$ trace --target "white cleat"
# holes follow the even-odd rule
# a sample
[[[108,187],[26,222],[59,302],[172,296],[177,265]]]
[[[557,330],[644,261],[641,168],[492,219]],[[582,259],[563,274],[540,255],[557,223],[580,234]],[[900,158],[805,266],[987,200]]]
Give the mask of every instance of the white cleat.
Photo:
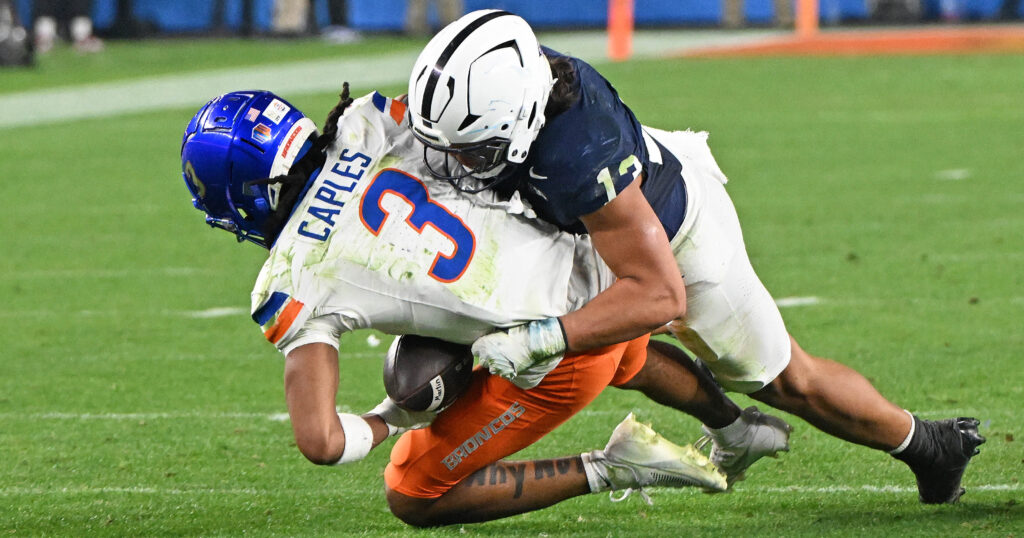
[[[598,473],[606,489],[625,492],[620,498],[612,497],[612,501],[621,501],[634,491],[639,491],[647,503],[652,503],[643,488],[647,486],[682,487],[693,486],[715,491],[724,491],[728,486],[726,478],[711,461],[691,445],[680,446],[669,441],[657,433],[648,425],[637,421],[631,412],[614,430],[608,443],[603,450],[595,450],[583,455]]]
[[[780,418],[760,413],[756,407],[752,406],[744,410],[736,422],[721,429],[711,429],[706,426],[702,427],[706,435],[696,442],[697,449],[703,448],[710,440],[712,444],[710,458],[726,475],[729,488],[736,482],[744,479],[746,469],[759,459],[766,456],[776,458],[779,452],[790,450],[788,442],[792,427]]]

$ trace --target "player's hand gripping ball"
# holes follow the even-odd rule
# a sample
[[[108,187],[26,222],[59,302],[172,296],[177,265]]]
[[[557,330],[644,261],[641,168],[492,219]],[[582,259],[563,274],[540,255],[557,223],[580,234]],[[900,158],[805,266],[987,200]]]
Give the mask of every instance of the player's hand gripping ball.
[[[389,397],[399,406],[409,411],[440,411],[452,404],[468,387],[472,376],[473,357],[470,346],[452,343],[434,338],[412,335],[405,335],[396,338],[389,349],[383,371],[384,386]]]

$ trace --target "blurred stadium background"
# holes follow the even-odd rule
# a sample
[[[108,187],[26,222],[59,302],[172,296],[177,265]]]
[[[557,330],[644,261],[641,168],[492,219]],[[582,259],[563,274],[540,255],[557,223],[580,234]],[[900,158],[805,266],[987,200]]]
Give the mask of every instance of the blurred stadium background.
[[[966,474],[968,493],[959,506],[920,506],[909,471],[888,457],[829,438],[794,417],[793,453],[757,465],[732,495],[710,496],[691,491],[654,491],[654,506],[590,496],[518,518],[417,534],[636,536],[728,533],[737,536],[1024,536],[1024,420],[1019,416],[1024,395],[1024,210],[1024,53],[1020,3],[1013,0],[827,0],[794,7],[792,20],[778,21],[773,0],[747,0],[741,23],[726,21],[720,0],[634,0],[635,33],[608,32],[610,7],[605,0],[464,0],[462,10],[498,7],[518,12],[539,28],[542,43],[593,61],[645,123],[665,129],[707,129],[742,219],[750,256],[804,346],[857,367],[891,398],[926,418],[978,415],[989,441]],[[281,359],[248,318],[248,294],[263,255],[207,228],[190,204],[177,161],[182,130],[199,105],[225,91],[257,87],[276,91],[320,122],[346,79],[357,96],[375,89],[397,96],[426,37],[405,32],[405,0],[348,0],[341,34],[325,0],[316,1],[299,29],[274,28],[274,1],[95,0],[89,13],[104,47],[88,52],[65,43],[0,69],[0,245],[0,535],[282,536],[401,535],[409,530],[387,512],[381,475],[390,443],[357,465],[321,469],[304,461],[293,445],[283,402]],[[546,458],[603,446],[611,429],[631,409],[674,440],[696,440],[700,425],[629,393],[608,390],[588,409],[521,455]],[[380,365],[389,337],[379,334],[345,335],[339,401],[352,413],[370,409],[383,396]],[[33,1],[2,2],[0,8],[0,44],[33,43]],[[808,7],[817,13],[809,33],[796,31],[797,19]],[[440,12],[430,7],[429,24],[441,24]],[[626,45],[629,61],[610,61]]]
[[[93,19],[101,33],[125,35],[132,32],[155,33],[194,33],[220,29],[261,32],[273,31],[273,15],[275,0],[179,0],[171,2],[156,0],[94,0]],[[1024,12],[1019,0],[819,0],[822,25],[893,22],[908,23],[927,21],[988,21],[1020,18]],[[538,28],[588,27],[595,28],[606,26],[608,2],[589,0],[561,0],[554,2],[539,0],[462,0],[461,4],[466,11],[487,8],[507,9],[521,15]],[[635,19],[639,25],[655,27],[714,26],[722,24],[729,2],[724,0],[635,0]],[[347,0],[347,14],[350,27],[361,31],[394,32],[404,30],[407,0]],[[773,25],[779,7],[771,0],[749,0],[743,3],[742,12],[747,23],[754,26]],[[302,4],[313,5],[309,13],[313,26],[327,26],[330,22],[328,0],[313,0]],[[16,0],[15,4],[26,20],[32,20],[33,0]],[[432,6],[429,17],[436,23],[440,18],[436,6]]]
[[[417,0],[259,0],[95,0],[87,3],[97,34],[102,36],[139,38],[156,36],[209,34],[272,35],[314,34],[325,28],[341,23],[358,32],[400,32],[411,29],[422,31],[422,26],[409,26],[409,9]],[[713,0],[613,0],[611,4],[629,4],[637,26],[652,28],[707,27],[790,27],[801,22],[801,13],[814,10],[817,24],[825,27],[933,23],[978,23],[1019,20],[1024,14],[1020,0]],[[561,0],[554,2],[539,0],[444,0],[440,2],[418,0],[420,7],[430,4],[425,14],[430,25],[436,28],[447,13],[439,4],[461,12],[487,8],[507,9],[521,15],[538,29],[585,28],[604,28],[608,25],[609,2],[593,0]],[[33,21],[40,11],[33,0],[4,0],[14,6],[23,23]],[[66,0],[56,4],[72,4]]]

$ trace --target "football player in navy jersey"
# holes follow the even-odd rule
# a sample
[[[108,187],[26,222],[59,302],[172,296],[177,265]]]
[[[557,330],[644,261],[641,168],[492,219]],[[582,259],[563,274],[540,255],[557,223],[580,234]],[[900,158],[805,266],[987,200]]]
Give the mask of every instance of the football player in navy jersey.
[[[776,305],[750,265],[734,207],[724,188],[726,180],[706,143],[707,133],[663,131],[642,126],[608,81],[584,61],[541,47],[525,20],[502,10],[485,10],[469,13],[434,36],[419,56],[409,79],[409,122],[433,175],[464,191],[497,190],[525,214],[534,215],[570,232],[588,233],[601,256],[618,280],[577,311],[482,336],[473,345],[474,354],[492,373],[510,378],[551,356],[620,342],[665,327],[708,367],[722,386],[799,416],[824,431],[848,441],[886,451],[908,464],[917,478],[920,500],[926,503],[956,502],[962,493],[960,482],[964,469],[983,441],[975,418],[924,421],[882,397],[864,376],[844,365],[806,353],[788,333]],[[705,428],[714,441],[711,458],[728,472],[734,456],[719,447],[720,431]]]

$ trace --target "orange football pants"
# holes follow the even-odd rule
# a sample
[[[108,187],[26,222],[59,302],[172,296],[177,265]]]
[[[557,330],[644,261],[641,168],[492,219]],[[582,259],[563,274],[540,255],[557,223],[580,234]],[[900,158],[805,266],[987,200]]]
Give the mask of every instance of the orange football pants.
[[[645,365],[648,335],[631,341],[567,356],[535,388],[524,390],[482,368],[474,369],[472,382],[464,395],[436,418],[429,428],[410,431],[399,438],[392,450],[389,464],[385,470],[385,482],[389,488],[405,495],[420,498],[437,498],[476,471],[532,444],[563,423],[595,399],[606,386],[616,386],[628,382]]]

